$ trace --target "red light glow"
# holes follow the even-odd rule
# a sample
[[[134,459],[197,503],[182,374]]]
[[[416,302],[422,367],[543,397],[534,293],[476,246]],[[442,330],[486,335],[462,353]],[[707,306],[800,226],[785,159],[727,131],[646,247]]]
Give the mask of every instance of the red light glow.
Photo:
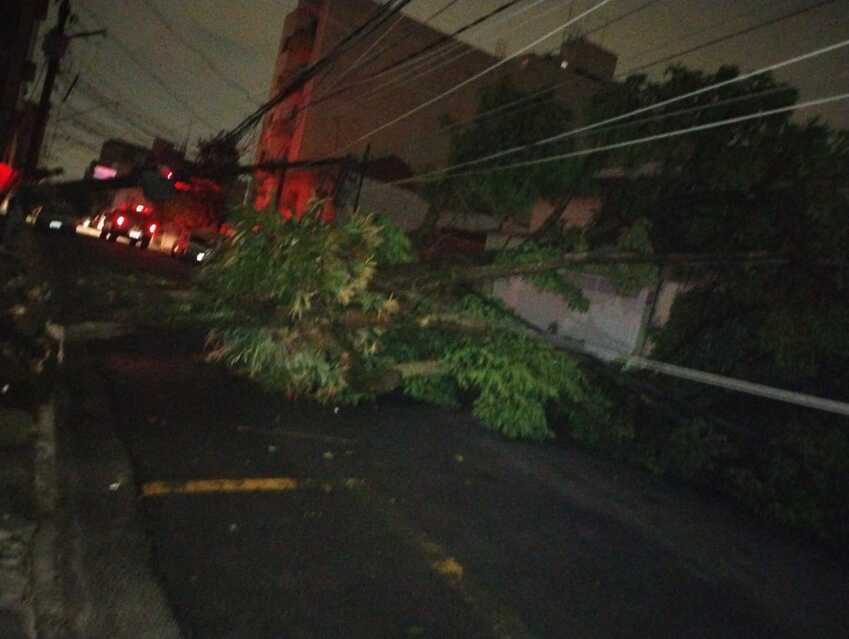
[[[145,207],[142,205],[140,204],[135,207],[136,212],[140,212],[139,213],[143,212]]]
[[[157,224],[153,223],[155,224],[150,224],[149,229],[149,230],[151,234],[155,233],[158,227],[157,228]]]
[[[126,221],[126,218],[122,215],[116,219],[117,226],[123,226]]]

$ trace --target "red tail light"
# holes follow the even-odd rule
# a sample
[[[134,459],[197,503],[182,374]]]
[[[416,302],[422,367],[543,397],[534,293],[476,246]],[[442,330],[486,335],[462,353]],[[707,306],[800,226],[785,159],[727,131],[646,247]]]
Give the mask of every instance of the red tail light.
[[[123,226],[126,221],[126,218],[122,215],[116,219],[117,226]]]
[[[154,223],[149,225],[149,230],[151,234],[155,233],[158,227],[157,224]]]

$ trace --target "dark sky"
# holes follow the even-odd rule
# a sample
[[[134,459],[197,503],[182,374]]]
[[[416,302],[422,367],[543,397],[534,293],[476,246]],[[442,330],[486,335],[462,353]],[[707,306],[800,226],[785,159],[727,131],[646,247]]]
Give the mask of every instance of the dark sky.
[[[77,72],[83,80],[67,102],[56,107],[47,140],[50,164],[65,166],[67,176],[80,176],[104,138],[119,136],[147,145],[154,130],[179,143],[188,138],[192,147],[196,139],[233,126],[266,97],[284,17],[297,3],[292,0],[71,0],[80,21],[72,30],[106,27],[111,37],[75,41],[64,65],[63,89]],[[794,10],[817,4],[822,0],[659,0],[644,11],[593,34],[592,39],[619,54],[618,72]],[[849,38],[849,0],[835,0],[831,4],[782,23],[681,58],[682,63],[711,71],[724,62],[750,70]],[[487,50],[503,47],[509,54],[594,4],[598,0],[547,0],[513,20],[470,32],[467,40]],[[849,91],[849,48],[798,65],[778,77],[801,87],[803,100]],[[460,0],[432,24],[447,32],[501,4],[506,0]],[[569,31],[573,33],[593,29],[643,4],[647,0],[614,0]],[[406,13],[422,20],[446,4],[449,0],[415,0]],[[836,126],[849,127],[849,103],[840,103],[819,113]],[[539,45],[541,51],[559,46],[559,35]]]

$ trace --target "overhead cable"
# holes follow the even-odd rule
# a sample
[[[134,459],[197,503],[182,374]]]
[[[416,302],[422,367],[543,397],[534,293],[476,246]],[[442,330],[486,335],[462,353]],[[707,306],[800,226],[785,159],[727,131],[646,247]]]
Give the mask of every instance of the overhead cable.
[[[200,58],[211,72],[216,77],[232,89],[243,94],[248,101],[255,103],[249,91],[235,79],[224,73],[220,70],[216,64],[206,53],[203,49],[193,44],[176,29],[158,8],[153,0],[143,0],[143,3],[148,10],[156,19],[174,38],[177,42]]]
[[[450,34],[446,34],[433,42],[420,48],[401,59],[387,65],[367,78],[356,81],[312,101],[306,108],[313,108],[363,85],[368,84],[389,74],[403,71],[405,73],[415,67],[419,67],[447,54],[468,46],[453,40],[459,35],[488,21],[493,19],[522,0],[513,0],[460,27]],[[540,4],[545,0],[535,0],[532,3],[503,18],[514,18]],[[376,89],[381,90],[397,82],[393,80]],[[447,47],[437,48],[442,44],[449,40],[453,41]],[[370,89],[369,95],[376,90]],[[487,26],[494,26],[497,22]]]
[[[307,83],[326,68],[331,65],[352,46],[373,32],[394,15],[414,0],[399,0],[393,4],[380,5],[367,21],[344,38],[327,54],[317,61],[299,71],[291,81],[273,97],[267,101],[228,132],[224,133],[224,138],[237,139],[260,122],[265,114],[299,90]]]
[[[849,46],[849,39],[847,39],[789,59],[722,81],[655,103],[581,127],[577,128],[548,137],[529,144],[514,147],[461,163],[427,173],[428,177],[446,173],[455,169],[479,164],[521,152],[534,147],[550,144],[610,124],[687,99],[779,69],[841,49]]]
[[[815,4],[764,21],[723,36],[718,37],[702,43],[663,57],[657,60],[630,68],[626,73],[631,74],[687,55],[721,43],[753,32],[799,16],[827,5],[833,4],[836,0],[824,0]]]
[[[172,100],[181,106],[195,119],[204,124],[211,130],[217,129],[211,122],[199,114],[189,102],[176,93],[168,83],[157,73],[153,69],[151,64],[146,64],[125,44],[118,38],[114,37],[111,33],[106,33],[105,40],[117,48],[141,71],[155,82],[165,94],[169,96]],[[84,7],[80,8],[99,24],[103,24],[99,17],[91,10]]]
[[[532,49],[540,43],[607,5],[611,0],[600,0],[591,7],[521,48],[511,55],[504,58],[448,89],[442,93],[409,110],[350,142],[341,149],[342,152],[382,131],[415,114],[444,98],[455,93],[463,87],[473,82],[517,57]]]
[[[498,113],[511,110],[511,106],[516,106],[532,101],[537,97],[554,91],[569,84],[570,80],[569,80],[546,87],[536,92],[483,112],[463,122],[457,122],[441,127],[440,132],[469,125],[478,120],[489,117]],[[705,43],[678,53],[640,65],[643,69],[658,65],[662,62],[672,60],[692,52],[706,48],[717,43]],[[648,7],[652,2],[650,1],[589,31],[585,35],[589,35],[605,28]],[[712,29],[722,25],[732,20],[738,20],[743,17],[756,13],[756,11],[749,11],[735,16],[728,20],[712,25]],[[634,69],[616,74],[615,80],[623,78],[631,73]],[[723,37],[722,42],[743,34],[740,32]],[[688,34],[671,42],[692,37],[701,33],[701,32]],[[636,55],[638,56],[658,49],[660,47],[653,47]],[[765,23],[758,23],[751,31],[761,27]],[[661,48],[665,48],[671,41],[667,41]]]
[[[367,101],[389,88],[401,84],[408,84],[452,65],[475,52],[475,48],[462,42],[456,42],[452,45],[448,45],[442,51],[434,51],[433,59],[422,59],[398,77],[370,90],[366,95],[357,97],[362,101]],[[509,24],[510,30],[515,30],[529,23],[537,20],[554,10],[561,10],[562,6],[552,6],[518,23]],[[504,16],[504,22],[530,9],[532,5],[521,9],[510,16]],[[442,60],[435,60],[441,56]],[[491,28],[497,25],[492,23]]]
[[[590,155],[657,141],[735,124],[756,119],[760,119],[775,115],[829,104],[849,100],[849,93],[843,93],[758,112],[693,126],[682,129],[671,131],[586,149],[503,165],[452,173],[450,178],[519,168]],[[426,181],[431,174],[426,174],[389,182],[386,185],[393,185],[421,181]],[[536,145],[526,145],[530,148]]]

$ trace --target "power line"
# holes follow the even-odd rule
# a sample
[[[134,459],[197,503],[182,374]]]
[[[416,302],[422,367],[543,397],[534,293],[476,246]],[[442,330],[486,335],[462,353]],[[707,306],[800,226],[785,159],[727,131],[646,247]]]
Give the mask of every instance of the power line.
[[[504,104],[482,112],[463,122],[456,122],[440,127],[436,135],[440,135],[452,129],[468,126],[477,121],[488,118],[503,112],[510,112],[514,111],[513,107],[532,102],[539,97],[552,92],[571,83],[571,79],[542,88],[530,94],[508,102]],[[648,8],[661,0],[650,0],[632,10],[618,16],[586,33],[585,36],[628,18]],[[410,143],[416,145],[418,138]],[[535,104],[530,104],[527,108],[531,108]],[[435,135],[427,138],[432,139]],[[516,109],[520,111],[526,109]]]
[[[386,45],[379,50],[364,63],[366,65],[377,59],[382,54],[391,49],[397,48],[401,44],[405,42],[404,38],[402,37],[392,45]],[[426,24],[431,22],[441,15],[455,6],[459,0],[450,0],[448,3],[425,19]],[[408,27],[402,35],[406,36],[412,33],[413,27],[408,25]],[[401,19],[399,16],[399,23]]]
[[[681,129],[610,144],[597,147],[503,165],[451,174],[452,177],[485,173],[524,167],[590,155],[662,140],[739,123],[803,109],[811,108],[841,101],[849,100],[849,93],[843,93],[750,114],[734,117]],[[387,183],[387,185],[392,185],[417,181],[423,181],[430,173],[423,176],[415,176]],[[527,149],[535,145],[527,145]]]
[[[628,11],[594,28],[583,33],[580,37],[585,38],[604,29],[639,13],[662,0],[647,0],[647,1],[631,10]]]
[[[779,86],[764,90],[733,97],[702,105],[667,112],[657,115],[598,128],[591,132],[586,132],[580,137],[601,132],[607,132],[618,129],[631,127],[643,124],[708,110],[776,94],[795,92],[795,88],[787,86]]]
[[[434,51],[430,59],[424,58],[405,71],[400,76],[381,85],[371,90],[364,96],[359,96],[360,100],[368,101],[390,87],[402,84],[408,84],[430,74],[454,64],[463,58],[475,53],[476,49],[462,42],[456,42],[447,46],[442,51]],[[509,25],[510,29],[514,30],[539,19],[552,11],[561,10],[561,6],[551,6],[540,13],[524,20],[517,24]],[[505,16],[502,22],[529,10],[539,2],[516,12],[510,16]],[[455,52],[459,52],[452,57],[445,57]],[[444,58],[441,60],[435,60],[440,57]]]
[[[477,49],[461,41],[456,40],[443,47],[424,53],[398,65],[397,68],[388,69],[388,72],[396,71],[401,72],[397,77],[369,90],[364,96],[358,96],[362,100],[368,100],[389,88],[401,84],[408,84],[423,77],[455,63],[461,59],[477,51]],[[541,4],[545,0],[537,0],[529,5],[523,7],[508,15],[501,16],[500,20],[496,20],[486,27],[492,29],[505,22],[509,21]],[[554,11],[562,10],[562,6],[555,5],[543,10],[538,14],[517,23],[510,24],[509,28],[513,31]],[[383,74],[378,74],[359,83],[367,83],[379,78]]]
[[[442,132],[452,129],[469,125],[476,121],[504,111],[509,111],[512,106],[517,106],[531,101],[537,97],[556,90],[561,87],[568,85],[569,80],[542,89],[534,93],[481,113],[465,122],[456,122],[440,128]],[[619,16],[587,32],[585,36],[592,34],[641,11],[658,0],[650,0],[633,10]],[[702,33],[708,29],[689,34],[677,39],[655,47],[650,47],[634,57],[639,57],[647,53],[667,46],[672,42],[693,37]],[[750,15],[760,10],[745,12],[711,26],[714,28]],[[661,59],[644,64],[640,68],[647,68],[658,65],[665,60]],[[621,79],[632,72],[626,71],[616,75],[614,79]],[[673,56],[667,56],[665,61],[685,54],[680,53]],[[710,44],[706,43],[699,48],[707,48]],[[694,47],[691,52],[699,49]]]
[[[119,39],[107,33],[106,40],[123,53],[137,68],[154,81],[161,90],[179,104],[195,119],[203,123],[211,130],[217,129],[211,122],[199,114],[188,101],[179,96],[158,73],[153,70],[153,65],[143,63],[136,54]],[[98,17],[93,12],[83,7],[83,10],[95,19]]]
[[[78,88],[81,92],[89,97],[92,101],[106,109],[124,122],[152,139],[159,137],[170,139],[176,137],[175,132],[165,128],[147,116],[128,107],[125,101],[116,99],[103,92],[93,83],[81,78],[78,83]]]
[[[449,34],[444,35],[433,42],[422,47],[401,59],[386,66],[376,72],[369,77],[352,83],[311,102],[306,108],[312,108],[349,92],[359,86],[371,83],[392,72],[401,72],[400,76],[376,88],[369,89],[366,96],[361,96],[360,99],[366,99],[386,88],[394,85],[403,80],[404,75],[421,67],[433,60],[469,46],[456,41],[440,49],[439,46],[447,40],[453,40],[456,36],[489,20],[495,18],[501,13],[523,0],[514,0],[498,7]],[[536,0],[531,4],[516,11],[505,18],[512,18],[528,11],[545,0]]]
[[[310,80],[320,73],[327,67],[335,63],[336,59],[359,40],[366,37],[413,0],[399,0],[393,4],[380,5],[366,22],[346,36],[326,55],[316,62],[299,71],[286,87],[279,91],[277,95],[267,101],[223,136],[232,139],[238,138],[251,128],[257,125],[265,114],[300,89]]]
[[[530,148],[544,145],[559,141],[603,126],[627,119],[645,112],[653,110],[742,81],[846,47],[849,43],[849,39],[776,63],[767,66],[755,71],[750,72],[691,91],[684,94],[655,103],[588,125],[557,134],[537,141],[533,143],[510,148],[475,159],[453,165],[447,168],[435,170],[423,175],[428,177],[445,173],[458,168],[475,165],[524,151]]]
[[[403,38],[398,40],[394,45],[386,45],[365,60],[363,61],[372,51],[376,47],[406,18],[402,13],[397,18],[395,22],[368,47],[364,51],[351,65],[336,78],[330,88],[338,86],[345,77],[358,68],[363,68],[367,66],[376,59],[382,53],[392,48],[395,48],[404,42]],[[460,0],[450,0],[447,4],[424,20],[424,24],[429,23],[437,17],[455,5]],[[408,26],[404,33],[408,35],[412,29]]]
[[[212,59],[200,48],[194,45],[177,30],[163,14],[158,8],[153,0],[143,0],[143,4],[156,19],[174,38],[181,45],[199,57],[215,76],[232,89],[243,94],[249,102],[254,102],[249,91],[237,81],[221,71]]]
[[[772,18],[726,35],[715,38],[706,42],[663,57],[657,60],[644,64],[633,67],[626,72],[628,74],[655,66],[715,45],[726,41],[799,16],[827,5],[833,4],[835,0],[824,0],[813,5]]]
[[[345,145],[342,150],[343,152],[360,142],[422,110],[453,93],[465,86],[531,49],[550,37],[560,32],[608,4],[612,0],[599,0],[596,4],[527,45],[521,48],[513,54],[497,62],[478,73],[455,85],[439,95],[400,115]]]

